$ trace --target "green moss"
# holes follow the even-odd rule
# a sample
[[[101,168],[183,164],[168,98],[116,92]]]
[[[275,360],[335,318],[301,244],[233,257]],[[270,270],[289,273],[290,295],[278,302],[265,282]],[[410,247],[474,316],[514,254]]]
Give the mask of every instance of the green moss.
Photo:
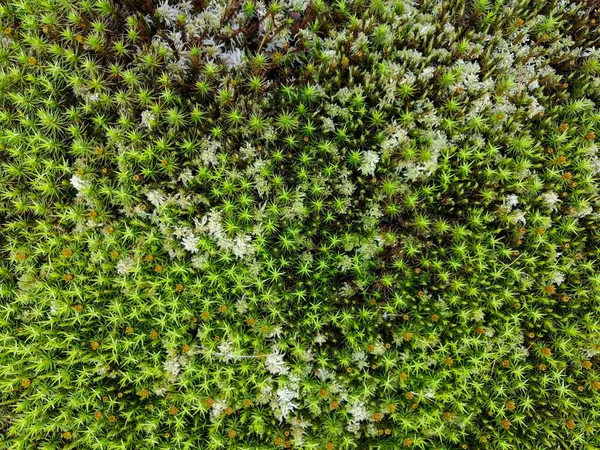
[[[597,13],[592,2],[462,1],[209,1],[201,2],[20,0],[0,5],[0,447],[12,449],[289,448],[326,449],[592,449],[598,447],[600,403],[599,151],[597,145],[600,91]]]

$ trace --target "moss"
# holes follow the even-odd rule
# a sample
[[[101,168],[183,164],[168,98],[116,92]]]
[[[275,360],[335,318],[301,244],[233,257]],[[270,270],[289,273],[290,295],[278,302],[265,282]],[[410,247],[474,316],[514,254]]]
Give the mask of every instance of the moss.
[[[592,2],[353,0],[204,1],[18,0],[0,5],[0,435],[3,448],[143,449],[148,448],[506,449],[597,448],[600,407],[599,198],[600,156],[597,145],[600,91],[598,7]]]

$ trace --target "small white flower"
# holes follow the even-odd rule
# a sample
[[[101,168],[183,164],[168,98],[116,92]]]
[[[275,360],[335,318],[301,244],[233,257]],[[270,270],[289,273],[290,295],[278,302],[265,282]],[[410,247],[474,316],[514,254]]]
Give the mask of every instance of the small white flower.
[[[181,12],[179,9],[173,6],[169,5],[167,1],[164,1],[161,5],[157,7],[155,11],[156,15],[164,20],[168,28],[176,24],[178,17]]]
[[[340,184],[336,186],[336,189],[343,195],[347,197],[350,197],[357,187],[346,177],[345,176]]]
[[[221,147],[221,143],[217,142],[209,141],[204,143],[204,147],[205,147],[202,151],[200,158],[204,163],[206,165],[210,164],[215,166],[218,162],[217,155],[218,151]]]
[[[203,40],[204,49],[212,56],[216,56],[222,53],[222,49],[225,45],[221,43],[217,44],[215,40],[211,37]]]
[[[362,369],[368,366],[367,355],[363,350],[358,350],[353,353],[352,356],[353,361],[355,362],[358,369]]]
[[[532,118],[537,115],[544,112],[545,108],[541,105],[540,105],[538,101],[534,96],[533,100],[529,106],[529,117]]]
[[[100,251],[95,251],[97,252],[92,252],[90,255],[90,262],[97,264],[105,261],[106,258],[104,257]]]
[[[385,346],[380,342],[376,342],[374,345],[374,348],[372,352],[371,353],[375,355],[382,355],[386,350]]]
[[[191,262],[192,267],[196,268],[201,270],[205,268],[208,261],[208,255],[204,253],[203,254],[199,254],[192,257]]]
[[[167,201],[167,197],[161,192],[157,190],[151,190],[145,194],[148,199],[152,205],[158,208],[162,207]]]
[[[531,92],[532,91],[536,89],[539,88],[539,81],[537,80],[535,80],[528,84],[528,88]]]
[[[519,202],[518,196],[514,194],[513,194],[506,196],[505,201],[506,205],[511,209],[516,206]]]
[[[342,105],[345,105],[350,99],[352,95],[352,93],[347,87],[343,87],[333,96],[338,99]]]
[[[284,333],[280,325],[273,327],[271,331],[268,335],[267,337],[270,338],[279,338]]]
[[[157,387],[153,390],[154,394],[161,397],[165,395],[167,391],[167,388],[164,386],[160,386],[158,387]]]
[[[276,351],[266,357],[265,362],[265,366],[268,371],[273,374],[280,374],[285,375],[289,373],[290,369],[286,366],[285,361],[283,357],[284,355]]]
[[[227,403],[223,400],[218,400],[212,405],[211,409],[210,418],[211,422],[215,422],[227,408]]]
[[[333,373],[328,370],[323,368],[319,368],[314,372],[321,381],[325,381],[333,377]]]
[[[231,342],[227,341],[222,341],[218,348],[221,357],[222,357],[223,361],[228,362],[234,359],[235,359],[236,355],[234,354],[234,350],[233,345]]]
[[[353,264],[353,262],[349,255],[342,255],[341,259],[339,263],[339,267],[341,271],[346,272],[352,268]]]
[[[197,253],[198,251],[198,246],[199,238],[195,235],[192,232],[185,237],[181,240],[181,242],[184,248],[192,253]]]
[[[511,216],[511,220],[515,223],[520,223],[524,225],[526,224],[526,219],[523,211],[519,210],[515,210]]]
[[[552,284],[560,285],[564,282],[565,278],[565,274],[561,272],[557,271],[555,271],[552,275],[550,282]]]
[[[80,192],[81,192],[81,190],[89,187],[90,183],[87,181],[78,176],[78,175],[74,174],[71,178],[70,181],[71,185]]]
[[[192,173],[191,169],[187,168],[183,170],[178,179],[180,181],[185,185],[187,185],[194,177]]]
[[[364,403],[357,400],[347,406],[347,411],[351,418],[350,422],[347,428],[347,430],[354,433],[358,432],[360,422],[365,421],[369,419],[369,414],[366,408]]]
[[[14,42],[11,38],[4,36],[0,36],[0,46],[5,47],[9,47]]]
[[[455,31],[455,27],[450,22],[446,22],[444,25],[443,31],[447,33],[452,33]]]
[[[172,377],[176,377],[180,373],[181,367],[178,356],[173,356],[166,360],[163,365],[165,371]]]
[[[121,275],[129,272],[133,269],[134,261],[130,258],[126,258],[119,261],[118,262],[116,268],[117,268],[117,272]]]
[[[591,166],[592,170],[592,174],[599,174],[600,172],[600,158],[594,156],[590,161]],[[594,146],[591,146],[589,150],[591,154],[597,154],[598,150],[597,146],[593,145]]]
[[[275,411],[278,418],[281,421],[286,418],[292,411],[298,408],[297,404],[292,401],[298,397],[298,392],[287,387],[284,387],[277,390],[277,406]]]
[[[558,194],[552,191],[550,191],[541,195],[542,199],[547,206],[549,206],[554,212],[557,208],[557,204],[562,201],[559,198]]]
[[[250,255],[254,254],[255,250],[252,244],[250,235],[241,235],[236,237],[233,242],[233,246],[232,251],[237,258],[242,258],[246,256],[246,255]]]
[[[156,119],[156,117],[150,110],[146,110],[142,112],[141,117],[141,121],[142,125],[143,125],[149,129],[151,129],[153,125],[153,123]]]
[[[245,314],[248,310],[249,308],[247,303],[243,297],[242,299],[240,299],[235,303],[235,307],[238,313],[241,314]]]
[[[257,151],[255,147],[253,146],[248,142],[246,142],[244,146],[240,147],[239,152],[240,156],[245,160],[252,160],[256,159],[257,155]]]
[[[327,337],[326,336],[319,333],[314,337],[313,342],[320,345],[321,345],[327,341]]]
[[[243,64],[242,57],[242,51],[238,48],[231,51],[220,53],[218,56],[225,65],[229,68],[237,68]]]
[[[367,151],[363,153],[363,160],[360,169],[363,175],[369,176],[370,175],[374,175],[376,168],[376,166],[380,159],[379,155],[373,151]]]
[[[435,398],[435,392],[430,388],[429,388],[424,392],[423,396],[428,399],[430,400],[434,400]]]
[[[432,66],[427,66],[429,67],[424,68],[422,72],[418,75],[418,79],[422,82],[424,82],[428,81],[434,77],[434,75],[436,68]]]
[[[298,448],[304,448],[304,441],[303,434],[305,433],[305,429],[310,427],[311,423],[304,417],[301,419],[298,417],[296,417],[291,420],[291,425],[292,429],[291,433],[293,438],[293,444]]]

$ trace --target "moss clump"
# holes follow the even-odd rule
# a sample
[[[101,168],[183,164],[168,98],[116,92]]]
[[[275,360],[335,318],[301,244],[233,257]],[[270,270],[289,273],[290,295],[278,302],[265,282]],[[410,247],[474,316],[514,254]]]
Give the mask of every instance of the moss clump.
[[[0,432],[2,449],[83,449],[402,449],[592,449],[600,446],[600,321],[599,170],[600,35],[594,2],[348,0],[208,1],[17,0],[0,5]]]

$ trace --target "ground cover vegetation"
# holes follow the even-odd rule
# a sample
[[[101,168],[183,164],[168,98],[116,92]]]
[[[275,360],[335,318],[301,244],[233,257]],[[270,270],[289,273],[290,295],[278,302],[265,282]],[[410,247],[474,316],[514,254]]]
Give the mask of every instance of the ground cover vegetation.
[[[8,0],[0,5],[0,447],[9,449],[451,449],[594,449],[600,447],[600,243],[598,130],[600,93],[599,4],[595,2],[500,0],[194,0]]]

